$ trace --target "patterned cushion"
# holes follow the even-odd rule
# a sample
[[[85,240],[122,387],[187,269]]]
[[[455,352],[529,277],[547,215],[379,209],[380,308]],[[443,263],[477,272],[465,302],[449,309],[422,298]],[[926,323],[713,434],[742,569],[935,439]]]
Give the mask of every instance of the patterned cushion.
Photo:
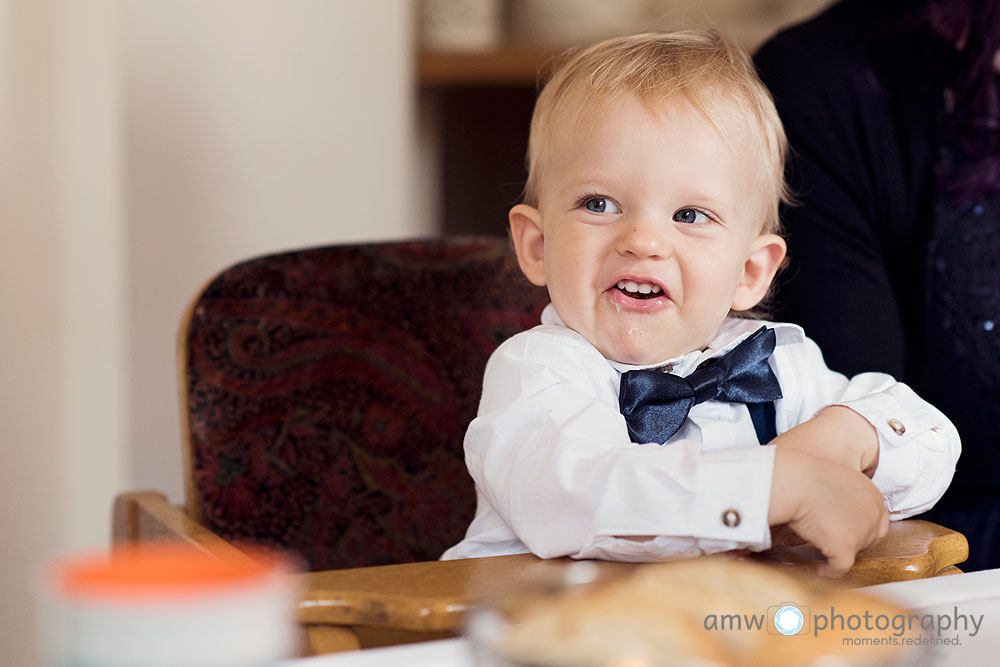
[[[190,508],[214,532],[226,538],[283,547],[298,553],[312,570],[431,560],[461,538],[474,512],[474,487],[465,467],[462,446],[464,431],[477,410],[485,361],[500,341],[537,323],[547,295],[522,277],[505,238],[456,238],[425,241],[323,247],[278,254],[246,261],[223,272],[204,290],[194,307],[186,334],[186,359],[182,360],[189,416]]]

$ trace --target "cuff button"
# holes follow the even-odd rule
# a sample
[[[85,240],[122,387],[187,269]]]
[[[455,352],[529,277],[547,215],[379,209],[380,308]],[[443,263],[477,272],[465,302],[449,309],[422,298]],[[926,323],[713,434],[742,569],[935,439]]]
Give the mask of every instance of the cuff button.
[[[902,422],[897,419],[893,418],[888,420],[887,425],[893,430],[896,435],[900,436],[905,433],[906,429]]]
[[[741,517],[738,511],[730,508],[724,511],[722,515],[722,521],[727,527],[734,528],[740,525],[741,521]]]

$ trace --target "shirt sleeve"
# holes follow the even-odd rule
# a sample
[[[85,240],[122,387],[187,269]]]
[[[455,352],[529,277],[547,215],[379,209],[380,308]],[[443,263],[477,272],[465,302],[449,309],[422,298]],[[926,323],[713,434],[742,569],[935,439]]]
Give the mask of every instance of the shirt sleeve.
[[[862,373],[850,378],[827,368],[817,344],[807,338],[799,343],[778,347],[774,365],[785,398],[778,401],[778,430],[782,432],[811,418],[825,406],[842,405],[855,411],[874,427],[878,435],[879,461],[872,480],[884,498],[892,520],[902,519],[930,509],[949,487],[961,449],[958,432],[946,416],[919,396],[908,386],[883,373]]]
[[[515,337],[500,347],[488,363],[479,415],[470,425],[465,442],[467,464],[481,494],[529,550],[542,557],[566,556],[638,561],[657,560],[739,548],[763,549],[771,545],[767,516],[773,465],[773,447],[757,447],[702,453],[696,426],[688,425],[667,445],[630,443],[624,419],[617,410],[616,375],[597,351],[580,341],[536,332]],[[643,541],[624,539],[629,536],[653,536]]]

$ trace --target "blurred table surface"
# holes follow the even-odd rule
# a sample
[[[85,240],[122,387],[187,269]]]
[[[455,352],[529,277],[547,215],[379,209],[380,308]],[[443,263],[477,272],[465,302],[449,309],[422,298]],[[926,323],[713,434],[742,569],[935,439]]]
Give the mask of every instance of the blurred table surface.
[[[932,665],[949,665],[992,664],[1000,652],[1000,569],[889,583],[860,588],[864,592],[890,599],[918,613],[953,617],[957,614],[982,617],[978,632],[973,635],[971,630],[949,630],[942,633],[943,637],[957,637],[960,644],[935,647]],[[376,648],[287,661],[279,667],[373,667],[377,665],[407,665],[413,667],[473,667],[474,662],[471,644],[464,637],[381,648]]]

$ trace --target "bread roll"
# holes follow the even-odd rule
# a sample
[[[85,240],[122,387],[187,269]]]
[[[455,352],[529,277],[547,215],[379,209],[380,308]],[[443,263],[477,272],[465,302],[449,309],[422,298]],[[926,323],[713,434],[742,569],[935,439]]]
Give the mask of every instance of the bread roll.
[[[908,664],[925,649],[905,644],[905,638],[919,637],[920,626],[894,631],[891,619],[908,612],[885,601],[849,590],[832,582],[789,572],[781,567],[715,557],[705,557],[687,561],[644,565],[614,579],[583,586],[569,586],[557,592],[512,592],[500,606],[507,624],[495,633],[490,651],[497,664],[545,667],[654,667],[678,665],[881,665]],[[795,606],[790,618],[803,617],[801,633],[786,637],[775,624],[774,612],[785,604]]]

